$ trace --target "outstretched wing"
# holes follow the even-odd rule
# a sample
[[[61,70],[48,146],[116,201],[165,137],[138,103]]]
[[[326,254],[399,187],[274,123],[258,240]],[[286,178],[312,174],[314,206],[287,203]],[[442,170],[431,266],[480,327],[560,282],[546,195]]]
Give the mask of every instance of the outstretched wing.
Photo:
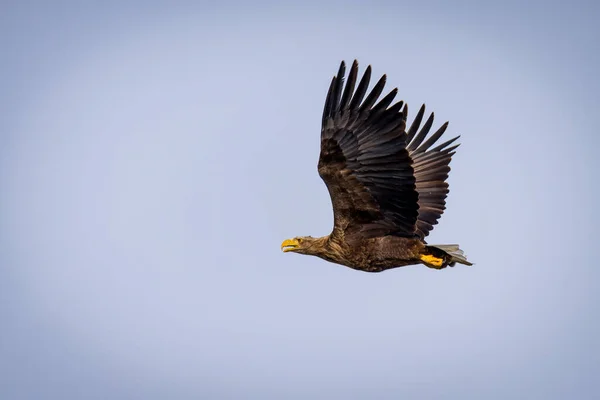
[[[371,75],[371,66],[367,68],[355,92],[358,69],[358,65],[355,60],[348,75],[348,81],[344,88],[345,63],[342,61],[338,74],[333,79],[327,96],[322,119],[321,148],[318,170],[330,193],[334,212],[334,232],[343,232],[347,239],[351,236],[370,237],[389,235],[408,237],[417,237],[418,196],[412,162],[407,148],[406,111],[401,100],[390,106],[397,92],[396,88],[375,104],[383,90],[386,80],[385,74],[365,98]]]
[[[409,144],[407,148],[412,159],[418,197],[418,217],[415,230],[421,239],[425,238],[437,223],[445,208],[445,200],[449,191],[447,180],[450,169],[449,164],[458,144],[452,145],[460,136],[455,137],[434,148],[430,149],[447,129],[448,122],[445,123],[424,142],[433,124],[434,116],[433,112],[419,131],[425,110],[424,104],[420,109],[409,129],[407,140]]]

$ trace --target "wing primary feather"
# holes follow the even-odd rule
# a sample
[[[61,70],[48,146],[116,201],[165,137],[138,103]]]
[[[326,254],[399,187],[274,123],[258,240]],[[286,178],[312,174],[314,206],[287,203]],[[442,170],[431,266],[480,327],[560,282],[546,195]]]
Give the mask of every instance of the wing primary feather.
[[[446,148],[446,147],[454,142],[460,138],[460,135],[449,140],[430,150],[432,152],[436,152],[444,150],[446,152],[449,150],[444,148]],[[460,145],[457,145],[452,148],[455,148],[459,146]]]
[[[442,126],[421,145],[417,150],[419,152],[423,152],[425,151],[439,139],[446,130],[448,126],[448,122],[445,122]]]
[[[410,144],[407,148],[410,152],[414,152],[419,146],[429,132],[433,123],[434,119],[434,113],[432,112],[430,116],[414,139],[410,143]]]
[[[356,91],[351,101],[350,105],[350,109],[358,109],[358,107],[362,101],[367,90],[370,81],[371,71],[371,66],[369,65],[365,71]]]
[[[397,88],[394,88],[390,93],[383,98],[373,107],[371,117],[372,118],[378,117],[380,113],[381,112],[387,109],[387,108],[391,103],[394,99],[397,94],[398,90]]]
[[[358,64],[357,60],[354,60],[353,64],[352,64],[344,90],[340,104],[340,109],[342,110],[346,109],[349,103],[353,93],[355,87],[358,69]]]
[[[335,81],[336,83],[332,95],[332,100],[331,109],[334,113],[340,111],[340,98],[344,81],[345,75],[345,63],[346,62],[342,61],[337,75]]]
[[[373,106],[381,94],[386,83],[387,78],[386,75],[383,75],[376,84],[360,107],[359,112],[364,112],[362,111],[369,110]]]
[[[443,151],[447,151],[448,156],[450,156],[450,157],[455,154],[454,150],[456,150],[460,145],[461,144],[457,144]]]
[[[401,100],[400,100],[388,108],[385,113],[382,117],[382,121],[381,124],[384,125],[391,120],[395,120],[398,116],[398,114],[404,104],[405,103]]]
[[[331,115],[332,114],[331,109],[332,99],[332,95],[336,81],[335,75],[332,79],[327,95],[323,113],[322,122],[323,126],[325,126],[326,121]]]
[[[404,125],[406,121],[408,116],[408,108],[406,104],[405,106],[402,110],[402,118]],[[409,143],[407,140],[406,143]]]
[[[425,104],[423,104],[420,108],[412,124],[407,133],[408,135],[407,139],[407,143],[410,143],[413,139],[418,130],[423,118],[425,110]]]

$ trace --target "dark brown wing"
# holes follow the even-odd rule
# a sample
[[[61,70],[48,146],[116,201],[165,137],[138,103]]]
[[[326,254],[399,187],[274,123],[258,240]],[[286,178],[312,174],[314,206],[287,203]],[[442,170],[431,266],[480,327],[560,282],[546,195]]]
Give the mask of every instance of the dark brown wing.
[[[419,204],[417,226],[417,233],[421,239],[425,238],[437,223],[445,208],[445,200],[449,192],[447,180],[450,169],[449,163],[458,145],[451,146],[460,136],[451,139],[432,149],[428,149],[440,138],[447,128],[448,122],[444,124],[424,142],[433,124],[434,116],[433,112],[417,134],[425,111],[424,104],[420,109],[408,132],[408,138],[409,144],[407,148],[413,161],[413,165]]]
[[[390,106],[397,92],[393,90],[376,104],[385,84],[385,75],[379,80],[363,102],[371,76],[370,65],[366,70],[355,92],[354,90],[359,66],[355,60],[349,73],[347,85],[343,88],[345,65],[343,61],[337,75],[333,79],[327,96],[322,120],[321,149],[318,171],[328,188],[332,201],[334,213],[334,232],[343,231],[347,240],[352,235],[371,237],[386,235],[395,235],[407,237],[417,237],[416,226],[418,214],[418,200],[411,158],[407,149],[406,118],[406,109],[401,101]]]

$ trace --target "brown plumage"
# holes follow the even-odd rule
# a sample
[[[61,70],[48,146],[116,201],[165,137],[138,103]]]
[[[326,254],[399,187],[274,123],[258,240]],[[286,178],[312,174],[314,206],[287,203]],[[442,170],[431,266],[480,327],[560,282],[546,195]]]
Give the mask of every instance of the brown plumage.
[[[456,137],[432,148],[445,131],[449,123],[444,124],[427,138],[433,123],[433,112],[421,127],[425,106],[421,107],[409,129],[406,131],[407,107],[401,100],[392,104],[397,92],[396,88],[377,102],[385,86],[386,76],[381,77],[366,97],[372,68],[368,66],[356,88],[358,65],[354,60],[344,88],[345,62],[341,63],[338,74],[332,80],[326,100],[322,119],[321,144],[318,171],[329,191],[334,213],[334,227],[331,234],[322,238],[299,237],[282,242],[282,250],[317,256],[329,261],[367,272],[377,272],[396,267],[422,263],[432,268],[441,269],[458,263],[470,265],[457,245],[427,245],[425,239],[444,211],[446,197],[449,191],[446,181],[450,169],[449,164],[457,146]]]

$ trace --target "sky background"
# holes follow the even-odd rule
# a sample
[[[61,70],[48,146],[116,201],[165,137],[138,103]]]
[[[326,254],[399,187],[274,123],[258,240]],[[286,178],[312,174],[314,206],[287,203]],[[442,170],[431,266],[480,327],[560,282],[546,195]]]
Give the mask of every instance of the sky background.
[[[596,2],[328,2],[295,4],[191,2],[2,2],[0,8],[0,399],[195,399],[199,398],[488,399],[599,399],[600,335],[598,241],[598,111],[600,104],[599,7]],[[326,236],[333,227],[329,195],[317,172],[321,112],[328,86],[341,61],[357,58],[363,69],[371,63],[375,77],[387,73],[389,90],[398,85],[400,98],[409,103],[409,121],[423,102],[436,113],[435,127],[450,119],[447,137],[460,133],[462,145],[453,160],[447,210],[429,238],[431,243],[459,243],[475,266],[435,271],[419,265],[370,275],[310,257],[280,253],[281,240],[298,235]]]

